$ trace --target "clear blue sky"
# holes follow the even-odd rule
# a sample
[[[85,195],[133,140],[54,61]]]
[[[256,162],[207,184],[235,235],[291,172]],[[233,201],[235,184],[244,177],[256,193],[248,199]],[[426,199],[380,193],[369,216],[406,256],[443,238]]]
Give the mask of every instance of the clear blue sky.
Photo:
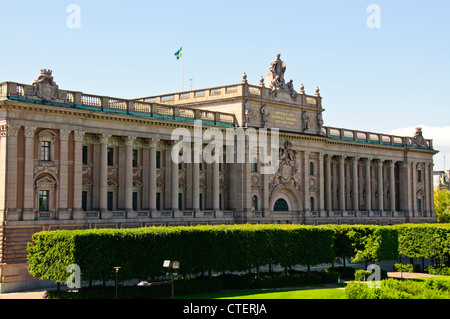
[[[190,89],[192,77],[194,89],[239,83],[243,72],[247,73],[249,83],[257,85],[260,76],[267,74],[270,63],[279,52],[287,65],[286,80],[293,79],[297,91],[302,82],[310,95],[318,85],[323,99],[325,125],[386,133],[401,128],[411,128],[421,124],[427,127],[448,127],[450,136],[450,0],[412,1],[359,0],[277,1],[140,1],[136,0],[120,1],[41,1],[37,0],[9,1],[0,0],[2,35],[0,81],[32,82],[42,68],[52,69],[55,80],[61,88],[114,97],[131,98],[181,91],[181,62],[176,60],[174,53],[182,44],[184,53],[184,89]],[[366,20],[372,14],[365,11],[370,4],[377,4],[381,10],[381,28],[367,28]],[[435,169],[443,169],[442,155],[448,151],[446,168],[450,170],[450,137],[435,145],[442,150],[435,158]],[[69,28],[66,22],[71,13],[66,11],[69,4],[77,4],[81,10],[79,28]],[[435,138],[429,132],[424,128],[424,138]]]

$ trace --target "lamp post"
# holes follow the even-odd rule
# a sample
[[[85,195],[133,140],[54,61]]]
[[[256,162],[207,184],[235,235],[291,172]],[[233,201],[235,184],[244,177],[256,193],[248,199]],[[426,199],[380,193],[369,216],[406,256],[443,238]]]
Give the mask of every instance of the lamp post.
[[[118,273],[121,268],[122,267],[114,267],[116,276],[115,277],[115,297],[117,300],[118,296]]]
[[[174,299],[174,279],[176,275],[177,277],[177,272],[179,268],[180,264],[178,261],[175,261],[165,260],[163,264],[163,267],[166,268],[167,272],[166,275],[170,275],[171,277],[171,283],[172,289],[171,294],[171,298]],[[172,269],[176,272],[171,272],[171,270]]]

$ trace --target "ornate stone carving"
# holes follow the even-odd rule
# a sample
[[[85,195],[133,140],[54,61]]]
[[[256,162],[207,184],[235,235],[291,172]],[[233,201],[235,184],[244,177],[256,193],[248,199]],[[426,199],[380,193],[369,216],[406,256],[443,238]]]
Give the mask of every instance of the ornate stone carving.
[[[280,149],[279,166],[278,170],[275,174],[273,180],[271,184],[270,192],[272,193],[278,185],[292,185],[296,188],[300,190],[301,188],[301,173],[299,169],[301,166],[300,164],[301,158],[298,154],[298,151],[292,149],[292,145],[288,140],[284,144],[284,149]]]
[[[244,108],[245,124],[247,126],[251,118],[253,118],[254,113],[252,108],[250,107],[250,103],[247,99],[244,104]]]
[[[267,123],[269,119],[270,115],[271,114],[267,111],[267,107],[265,103],[261,106],[260,110],[261,116],[261,120],[263,127],[266,126]]]
[[[29,138],[33,138],[35,134],[36,129],[38,128],[35,127],[27,126],[25,127],[24,128],[24,136]]]
[[[308,130],[310,127],[310,117],[307,111],[305,111],[307,110],[303,111],[302,117],[303,125],[304,130]]]
[[[411,139],[411,143],[412,145],[416,145],[421,147],[425,147],[429,145],[427,143],[425,140],[422,135],[422,128],[417,126],[415,134]]]
[[[267,82],[270,88],[271,89],[269,93],[275,98],[280,90],[289,91],[291,96],[295,101],[298,93],[294,89],[293,80],[290,80],[287,84],[285,81],[284,76],[286,69],[286,64],[280,58],[281,54],[277,54],[277,56],[275,60],[271,62],[269,71],[268,76]]]
[[[2,125],[0,129],[1,135],[2,137],[7,136],[5,137],[18,136],[18,133],[21,126],[20,125],[16,125],[8,124],[6,125]]]
[[[101,144],[107,144],[112,135],[110,134],[100,134],[98,137],[100,145]]]
[[[60,133],[59,131],[60,136],[60,140],[68,140],[69,136],[71,132],[71,130],[68,130],[60,129]]]
[[[74,131],[74,140],[78,142],[82,142],[84,138],[85,134],[85,132],[83,131]]]
[[[56,163],[52,162],[38,162],[38,163],[35,167],[33,173],[34,171],[35,176],[41,173],[51,173],[57,175],[58,173],[58,167]]]
[[[65,97],[60,94],[58,85],[53,81],[52,70],[42,69],[40,71],[40,75],[32,82],[32,86],[33,86],[32,90],[26,93],[27,96],[30,95],[36,96],[42,100],[49,101],[59,99],[65,100]]]
[[[286,70],[286,65],[280,58],[281,54],[277,54],[277,56],[275,60],[271,62],[270,68],[269,70],[272,75],[272,80],[271,82],[272,88],[287,89],[287,87],[284,78],[284,74]]]

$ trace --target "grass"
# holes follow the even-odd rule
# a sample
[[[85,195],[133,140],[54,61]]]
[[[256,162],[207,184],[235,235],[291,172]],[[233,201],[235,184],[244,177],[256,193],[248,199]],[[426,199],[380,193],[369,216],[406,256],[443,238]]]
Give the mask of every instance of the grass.
[[[311,289],[281,290],[262,290],[240,291],[234,291],[220,292],[196,294],[192,295],[177,297],[180,299],[346,299],[345,293],[345,289],[329,288],[315,288]]]

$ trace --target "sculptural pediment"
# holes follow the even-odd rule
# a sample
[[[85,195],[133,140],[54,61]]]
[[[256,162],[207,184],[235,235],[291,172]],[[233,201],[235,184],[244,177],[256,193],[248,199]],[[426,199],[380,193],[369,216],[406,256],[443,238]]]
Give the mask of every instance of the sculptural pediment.
[[[40,74],[32,83],[32,89],[26,92],[26,96],[36,96],[42,100],[49,101],[59,99],[65,100],[65,98],[60,94],[58,85],[54,82],[52,74],[52,70],[45,69],[41,69]]]

